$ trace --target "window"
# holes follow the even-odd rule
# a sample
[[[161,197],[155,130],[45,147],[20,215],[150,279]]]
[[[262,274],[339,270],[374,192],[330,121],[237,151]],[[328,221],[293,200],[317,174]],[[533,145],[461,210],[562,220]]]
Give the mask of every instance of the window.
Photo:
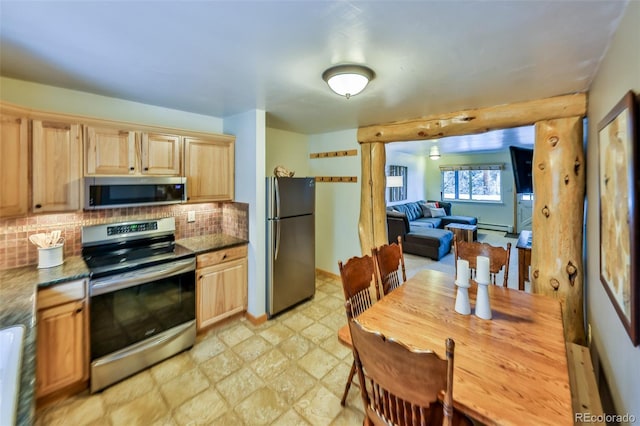
[[[502,165],[462,165],[460,166],[441,166],[442,191],[443,199],[448,200],[502,202],[501,191],[501,175]]]

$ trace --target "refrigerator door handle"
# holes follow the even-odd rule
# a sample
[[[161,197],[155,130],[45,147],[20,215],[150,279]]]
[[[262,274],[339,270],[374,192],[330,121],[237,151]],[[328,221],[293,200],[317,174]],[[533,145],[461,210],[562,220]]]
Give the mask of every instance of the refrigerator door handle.
[[[280,221],[276,220],[272,222],[276,228],[275,248],[274,251],[274,260],[277,260],[278,258],[279,249],[280,245],[280,229],[279,222]]]
[[[275,202],[276,206],[275,207],[276,210],[274,215],[275,219],[280,217],[280,199],[279,188],[278,179],[276,176],[274,179],[274,184]]]

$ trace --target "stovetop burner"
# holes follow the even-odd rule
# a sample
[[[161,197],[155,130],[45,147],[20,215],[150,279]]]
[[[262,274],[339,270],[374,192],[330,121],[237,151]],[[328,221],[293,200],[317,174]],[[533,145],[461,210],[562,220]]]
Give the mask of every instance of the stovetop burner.
[[[192,251],[175,244],[175,218],[163,218],[159,219],[99,225],[82,228],[83,246],[82,255],[94,278],[171,261],[194,255]]]

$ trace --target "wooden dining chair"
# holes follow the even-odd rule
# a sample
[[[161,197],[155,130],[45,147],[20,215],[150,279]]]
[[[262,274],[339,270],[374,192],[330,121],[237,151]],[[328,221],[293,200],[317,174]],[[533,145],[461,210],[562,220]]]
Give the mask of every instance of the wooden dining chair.
[[[373,305],[373,301],[371,297],[370,287],[372,282],[377,286],[373,258],[367,254],[361,257],[353,257],[348,259],[346,263],[338,262],[345,299],[352,307],[353,315],[357,316]],[[352,349],[352,343],[348,323],[338,331],[338,339],[344,345]],[[352,365],[341,402],[342,407],[345,405],[347,396],[356,371],[355,364],[355,360]]]
[[[507,248],[493,246],[487,243],[475,242],[458,241],[454,235],[454,261],[456,269],[456,277],[457,275],[457,259],[463,259],[468,261],[471,272],[471,278],[475,279],[476,263],[477,256],[485,256],[490,259],[489,263],[490,281],[492,284],[496,284],[496,277],[502,269],[503,271],[503,287],[508,287],[509,260],[510,258],[511,243],[507,243]]]
[[[397,243],[387,244],[372,249],[372,255],[375,262],[376,282],[379,281],[382,288],[382,294],[386,295],[391,291],[398,287],[407,280],[402,245],[402,239],[398,235]],[[378,299],[381,298],[377,284],[376,289]]]
[[[453,408],[454,341],[449,337],[446,341],[446,360],[439,358],[434,352],[413,350],[375,331],[365,329],[351,314],[351,306],[349,302],[345,304],[353,345],[353,351],[366,417],[365,424],[381,425],[472,425],[471,420]]]

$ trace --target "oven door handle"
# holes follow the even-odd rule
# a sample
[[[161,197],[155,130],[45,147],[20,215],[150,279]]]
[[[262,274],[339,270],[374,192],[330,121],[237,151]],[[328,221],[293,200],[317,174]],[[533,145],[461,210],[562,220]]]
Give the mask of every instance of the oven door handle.
[[[157,265],[150,267],[110,276],[90,281],[90,295],[95,296],[111,292],[150,282],[159,278],[164,278],[195,270],[196,261],[195,257],[190,259],[182,260],[165,264]]]

